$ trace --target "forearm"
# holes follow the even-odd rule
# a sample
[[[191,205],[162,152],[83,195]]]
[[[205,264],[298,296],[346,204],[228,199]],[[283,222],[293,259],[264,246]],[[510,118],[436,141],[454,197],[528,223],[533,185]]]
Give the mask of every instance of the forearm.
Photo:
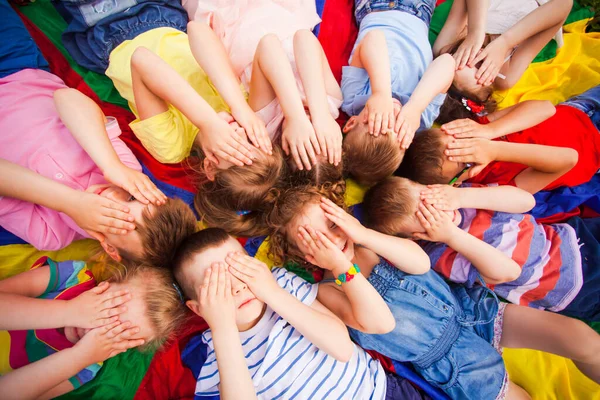
[[[212,330],[212,334],[215,352],[220,378],[220,392],[221,398],[225,400],[232,399],[238,399],[242,400],[251,399],[256,399],[255,389],[248,369],[240,340],[239,333],[234,322],[228,324],[226,323]]]
[[[61,300],[52,300],[33,298],[10,293],[0,293],[0,302],[3,306],[0,309],[0,330],[21,330],[44,329],[62,328],[71,325],[67,305],[67,301]]]
[[[194,21],[188,24],[188,35],[192,52],[199,65],[209,77],[221,96],[233,111],[249,107],[240,88],[240,83],[234,72],[225,49],[213,30],[206,24]]]
[[[572,0],[551,0],[530,13],[508,30],[502,34],[509,48],[513,48],[528,38],[565,20],[572,7]]]
[[[63,382],[76,375],[77,373],[93,363],[81,356],[77,349],[73,347],[55,353],[40,360],[12,371],[6,375],[0,376],[0,391],[5,400],[16,400],[35,399],[41,396]],[[35,380],[32,385],[32,377],[35,377]]]
[[[530,100],[519,103],[513,107],[507,112],[502,115],[497,117],[494,113],[489,116],[490,122],[487,126],[492,129],[493,135],[490,139],[496,138],[527,129],[539,124],[554,115],[556,111],[555,107],[549,101],[541,100]]]
[[[297,32],[294,38],[294,51],[297,68],[306,94],[307,103],[312,119],[330,116],[325,81],[323,74],[322,61],[322,51],[318,41],[312,32],[305,30],[305,32]]]
[[[443,54],[434,60],[428,67],[411,96],[405,107],[411,108],[420,113],[422,113],[431,102],[436,95],[446,92],[452,83],[454,77],[455,65],[455,60],[450,54]]]
[[[112,145],[105,128],[105,117],[102,111],[94,101],[77,90],[69,88],[55,90],[54,97],[55,105],[61,120],[71,133],[76,140],[102,171],[106,171],[111,166],[121,163]]]
[[[447,245],[466,258],[479,272],[487,284],[496,284],[513,281],[518,278],[521,272],[519,265],[513,260],[497,249],[457,227],[451,238],[447,243]]]
[[[374,30],[365,35],[361,42],[357,52],[354,56],[359,58],[359,62],[363,65],[368,74],[370,79],[371,89],[373,94],[382,94],[391,97],[391,70],[387,45],[384,33],[380,31]]]
[[[577,155],[576,151],[570,148],[532,144],[512,143],[499,141],[492,143],[497,150],[495,160],[500,161],[519,163],[526,165],[538,171],[546,173],[551,173],[566,172],[573,167],[573,151]]]
[[[466,208],[483,209],[511,213],[524,213],[532,209],[535,205],[535,198],[529,193],[516,187],[507,185],[507,186],[464,188],[458,188],[460,195],[460,208]]]
[[[74,189],[54,181],[26,168],[20,166],[5,160],[0,159],[0,176],[7,177],[0,180],[0,196],[6,196],[36,204],[61,212],[65,212],[73,202],[74,196],[78,193]]]
[[[413,241],[393,236],[388,235],[369,229],[360,244],[386,259],[399,269],[409,274],[422,274],[427,272],[430,268],[430,260],[427,254]]]
[[[447,18],[433,46],[433,52],[435,58],[458,39],[460,34],[466,26],[468,17],[466,1],[464,0],[454,0]]]
[[[333,315],[328,315],[318,311],[304,304],[294,297],[282,289],[278,289],[271,297],[268,303],[271,308],[285,320],[293,326],[312,343],[320,349],[338,360],[348,360],[353,351],[353,346],[351,342],[345,325]]]
[[[466,0],[467,13],[468,17],[468,29],[470,33],[472,31],[485,33],[487,11],[489,6],[488,1],[484,0]]]

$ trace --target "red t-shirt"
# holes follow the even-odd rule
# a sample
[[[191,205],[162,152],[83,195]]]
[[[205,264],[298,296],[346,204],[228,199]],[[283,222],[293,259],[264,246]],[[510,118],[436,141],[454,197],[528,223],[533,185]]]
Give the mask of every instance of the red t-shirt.
[[[531,128],[496,139],[514,143],[524,143],[574,148],[578,152],[579,156],[577,165],[564,175],[544,188],[544,190],[550,190],[563,186],[576,186],[588,182],[591,178],[600,168],[600,134],[587,115],[581,111],[573,107],[562,105],[558,105],[554,116]],[[524,165],[510,162],[494,161],[468,182],[482,184],[497,183],[501,185],[509,184],[513,186],[515,177],[528,167]]]

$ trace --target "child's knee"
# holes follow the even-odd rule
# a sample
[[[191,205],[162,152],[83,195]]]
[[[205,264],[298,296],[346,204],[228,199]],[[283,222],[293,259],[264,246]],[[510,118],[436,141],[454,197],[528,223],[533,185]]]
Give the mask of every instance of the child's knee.
[[[299,29],[294,35],[294,43],[303,42],[304,42],[316,39],[314,35],[310,30],[306,29]]]
[[[193,20],[188,22],[187,27],[187,31],[189,36],[191,36],[195,34],[200,34],[204,32],[206,30],[212,30],[209,25],[203,22]]]
[[[132,68],[139,69],[148,63],[148,59],[154,55],[147,47],[139,46],[141,47],[136,48],[133,53],[131,57],[131,64]]]

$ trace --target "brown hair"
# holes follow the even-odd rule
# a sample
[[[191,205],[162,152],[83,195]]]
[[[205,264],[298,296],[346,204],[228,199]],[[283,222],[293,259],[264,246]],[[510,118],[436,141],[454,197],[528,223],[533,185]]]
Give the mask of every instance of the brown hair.
[[[441,139],[444,134],[441,130],[433,128],[419,132],[420,133],[415,136],[411,145],[407,150],[403,160],[396,174],[422,184],[441,184],[448,183],[442,175],[442,168],[444,160],[444,151],[445,147]]]
[[[166,268],[172,260],[176,250],[180,243],[188,236],[196,231],[196,218],[189,206],[179,199],[167,199],[166,204],[155,207],[151,214],[147,207],[142,214],[144,224],[138,225],[137,230],[141,239],[143,250],[142,256],[138,259],[127,254],[122,254],[123,257],[132,261],[142,261],[154,266],[159,267]]]
[[[300,216],[304,207],[309,204],[318,204],[321,197],[327,197],[340,207],[345,208],[344,201],[345,183],[341,183],[327,184],[320,187],[308,186],[293,187],[280,192],[272,210],[268,215],[267,220],[270,229],[269,246],[269,257],[279,264],[285,261],[294,261],[306,267],[311,267],[304,259],[304,254],[302,254],[294,243],[288,240],[287,231],[287,227],[296,217]]]
[[[407,233],[402,231],[402,224],[409,218],[414,216],[418,205],[418,201],[412,192],[411,187],[414,183],[407,179],[399,177],[390,177],[371,188],[366,192],[363,202],[363,214],[365,226],[380,232],[387,234],[408,237]]]
[[[194,202],[195,208],[203,222],[212,227],[220,227],[232,234],[246,236],[256,236],[265,234],[267,230],[263,216],[271,201],[269,195],[270,190],[279,183],[281,178],[285,171],[285,166],[281,149],[277,146],[273,146],[273,155],[268,155],[259,151],[260,156],[254,160],[251,166],[233,166],[225,170],[217,170],[214,181],[206,180],[200,184]]]
[[[149,351],[156,350],[172,337],[177,329],[189,315],[175,286],[172,275],[167,269],[154,267],[147,264],[140,264],[126,268],[114,268],[109,282],[136,285],[143,293],[143,301],[146,306],[146,313],[154,332],[154,337],[140,347],[140,351]]]
[[[348,176],[356,180],[359,184],[370,186],[392,175],[402,161],[404,153],[394,136],[389,134],[383,134],[376,137],[369,134],[362,124],[358,124],[345,135],[343,143],[343,148],[345,171]]]
[[[319,162],[312,166],[311,170],[297,170],[290,173],[283,182],[285,187],[293,187],[309,185],[311,186],[318,187],[328,184],[340,183],[343,179],[343,163],[340,163],[336,166],[324,158],[320,158]]]
[[[196,294],[195,287],[196,283],[189,279],[186,275],[188,264],[194,256],[206,250],[220,245],[227,241],[231,236],[225,230],[218,228],[207,228],[191,235],[184,240],[178,249],[172,265],[175,278],[182,290],[185,297],[189,299],[196,299]]]

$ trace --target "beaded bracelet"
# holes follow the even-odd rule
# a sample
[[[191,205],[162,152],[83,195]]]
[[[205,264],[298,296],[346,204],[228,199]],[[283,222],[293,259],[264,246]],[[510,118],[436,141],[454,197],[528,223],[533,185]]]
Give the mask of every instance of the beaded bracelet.
[[[340,286],[344,283],[346,283],[350,281],[354,278],[354,276],[360,273],[360,269],[358,265],[357,264],[353,264],[353,266],[345,273],[339,275],[335,282],[338,286]]]

